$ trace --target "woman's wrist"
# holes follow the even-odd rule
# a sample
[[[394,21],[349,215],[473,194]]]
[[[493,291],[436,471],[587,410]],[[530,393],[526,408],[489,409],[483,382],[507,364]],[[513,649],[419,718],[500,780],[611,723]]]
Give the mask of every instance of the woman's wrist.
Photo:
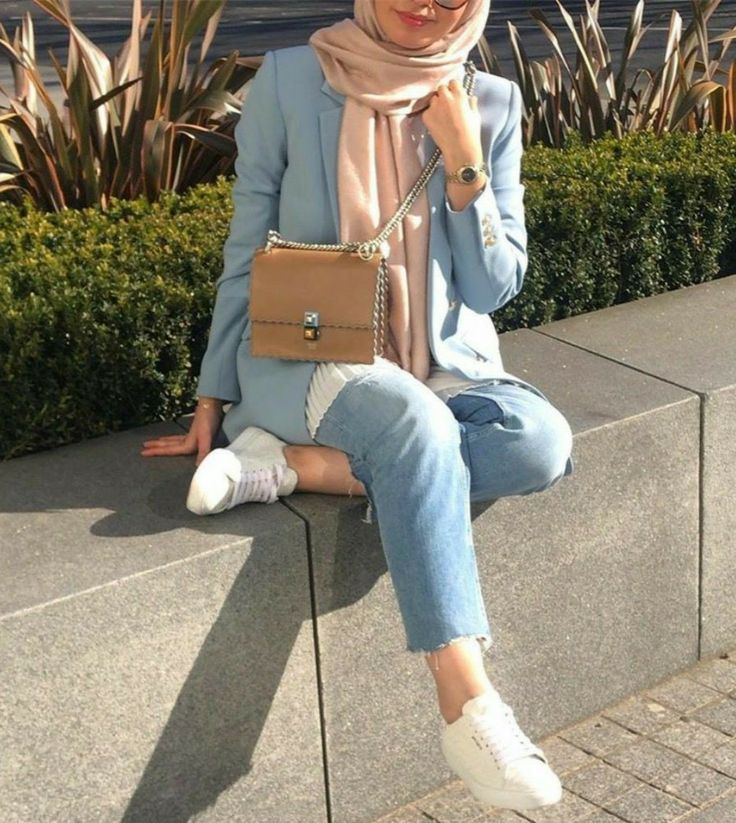
[[[462,145],[455,145],[442,151],[446,173],[456,173],[462,166],[468,165],[479,166],[485,162],[481,143],[472,140]],[[487,182],[487,177],[485,173],[481,172],[475,182],[471,184],[459,183],[450,181],[446,181],[446,195],[451,207],[455,211],[462,211],[465,207],[485,186]]]
[[[446,195],[451,207],[454,211],[462,211],[477,195],[487,185],[487,175],[481,171],[475,181],[470,184],[460,182],[446,181]],[[447,173],[457,172],[461,167],[467,165],[480,166],[484,161],[481,149],[462,151],[456,150],[445,156],[445,168]]]
[[[224,401],[218,398],[215,398],[203,396],[197,396],[197,408],[211,409],[214,408],[221,412],[223,407]]]

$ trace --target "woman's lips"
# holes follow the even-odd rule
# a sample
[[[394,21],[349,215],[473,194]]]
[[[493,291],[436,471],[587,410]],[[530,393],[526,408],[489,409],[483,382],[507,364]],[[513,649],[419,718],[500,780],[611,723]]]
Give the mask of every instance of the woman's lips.
[[[426,25],[431,21],[426,18],[418,18],[406,13],[400,12],[396,12],[402,21],[407,25],[413,28],[420,28]]]

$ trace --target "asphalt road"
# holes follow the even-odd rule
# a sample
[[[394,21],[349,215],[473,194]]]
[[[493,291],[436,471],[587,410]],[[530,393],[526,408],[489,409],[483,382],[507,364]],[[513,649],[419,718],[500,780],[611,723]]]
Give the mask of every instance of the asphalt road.
[[[353,15],[353,0],[303,0],[260,2],[253,0],[228,0],[209,57],[213,59],[236,50],[243,56],[261,54],[267,49],[306,43],[313,30]],[[515,0],[493,0],[486,35],[506,76],[515,77],[508,31],[509,22],[519,30],[525,51],[531,59],[542,60],[553,53],[551,45],[537,23],[529,14],[529,8],[539,8],[545,13],[559,35],[563,50],[574,60],[574,48],[555,0],[542,0],[532,3]],[[0,21],[11,36],[25,13],[30,12],[34,22],[37,54],[52,95],[58,101],[58,82],[47,53],[50,48],[63,65],[67,54],[67,37],[65,28],[44,12],[31,0],[0,0]],[[110,57],[116,54],[129,35],[131,0],[71,0],[72,15],[79,28]],[[664,53],[666,32],[673,9],[682,16],[684,29],[691,19],[690,0],[646,0],[644,10],[644,24],[653,24],[640,45],[630,70],[632,74],[637,68],[660,66]],[[623,37],[635,4],[634,0],[625,3],[601,0],[600,20],[611,49],[614,65],[618,64]],[[724,0],[709,22],[711,37],[736,26],[736,0]],[[12,88],[12,76],[5,53],[0,51],[0,88]],[[585,8],[585,2],[567,0],[563,5],[576,21]],[[158,0],[143,0],[144,10],[157,14]],[[735,41],[730,48],[730,60],[736,59]],[[200,40],[196,38],[192,56],[196,55]],[[719,45],[713,44],[711,55],[716,56]],[[0,105],[7,103],[0,89]]]

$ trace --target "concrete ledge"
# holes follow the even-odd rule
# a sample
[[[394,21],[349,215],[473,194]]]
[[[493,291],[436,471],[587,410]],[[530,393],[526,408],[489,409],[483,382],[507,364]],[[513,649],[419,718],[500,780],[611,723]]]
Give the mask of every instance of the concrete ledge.
[[[160,424],[17,459],[0,465],[0,669],[2,673],[0,741],[0,818],[3,822],[121,820],[191,820],[325,821],[325,801],[315,657],[304,522],[281,505],[254,504],[213,518],[197,518],[183,507],[193,462],[187,458],[145,459],[138,455],[143,438],[179,430],[172,424]]]
[[[183,505],[194,462],[189,458],[145,460],[138,453],[143,438],[180,429],[186,420],[105,437],[0,464],[0,666],[3,672],[0,737],[6,767],[0,776],[0,820],[169,819],[368,822],[455,778],[440,755],[434,684],[422,656],[409,654],[377,526],[361,522],[366,499],[296,493],[274,505],[250,504],[212,518],[196,518]],[[736,636],[733,557],[736,348],[736,276],[500,337],[506,367],[540,387],[569,420],[575,434],[575,473],[545,493],[473,504],[473,526],[482,586],[496,642],[486,658],[493,678],[531,738],[543,737],[732,645]]]

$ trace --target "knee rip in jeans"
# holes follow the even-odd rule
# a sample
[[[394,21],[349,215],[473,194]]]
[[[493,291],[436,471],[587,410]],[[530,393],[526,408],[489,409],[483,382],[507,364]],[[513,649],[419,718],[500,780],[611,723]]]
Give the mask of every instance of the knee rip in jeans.
[[[415,650],[407,649],[412,654],[421,654],[434,659],[433,669],[439,670],[440,666],[438,652],[449,645],[470,639],[476,639],[480,647],[482,656],[488,652],[494,642],[492,637],[487,634],[470,633],[472,634],[461,635],[446,642],[432,649],[428,650],[421,649]]]

